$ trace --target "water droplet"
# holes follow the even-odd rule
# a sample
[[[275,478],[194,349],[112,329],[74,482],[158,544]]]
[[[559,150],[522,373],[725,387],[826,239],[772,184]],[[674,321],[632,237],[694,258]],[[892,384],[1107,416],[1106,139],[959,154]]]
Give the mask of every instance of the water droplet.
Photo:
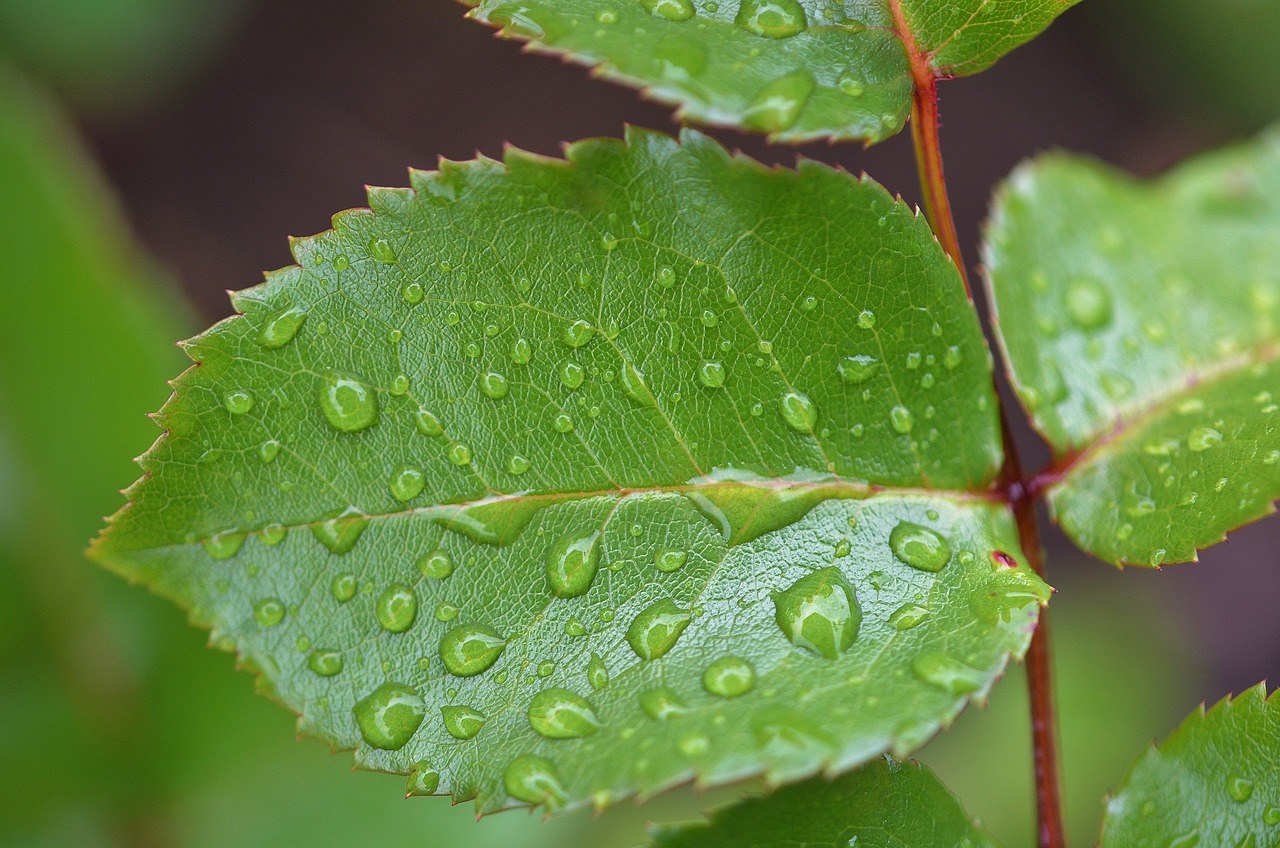
[[[324,520],[311,526],[313,536],[333,554],[340,555],[349,552],[354,546],[368,524],[368,518],[352,506],[344,510],[332,513]]]
[[[334,577],[330,587],[331,595],[340,603],[344,603],[350,600],[355,594],[357,587],[357,580],[353,574],[347,573],[343,573]]]
[[[372,747],[387,750],[398,750],[408,743],[425,717],[425,707],[421,698],[413,688],[402,684],[389,682],[379,687],[354,706],[353,713],[364,741]]]
[[[494,665],[505,648],[506,642],[494,629],[483,625],[462,625],[451,630],[442,638],[439,651],[442,660],[450,673],[459,677],[470,677],[482,673]]]
[[[432,796],[439,787],[440,779],[440,773],[433,769],[424,761],[419,761],[412,768],[406,784],[406,797]]]
[[[425,577],[441,580],[447,578],[453,573],[454,565],[452,558],[444,550],[436,550],[418,559],[417,566],[420,572]]]
[[[874,327],[876,323],[876,316],[871,310],[864,310],[859,313],[857,320],[858,326],[864,329],[870,329]]]
[[[949,543],[934,530],[912,522],[902,521],[890,532],[890,546],[896,558],[903,563],[920,570],[937,573],[942,570],[950,560],[952,552]]]
[[[576,390],[582,385],[585,379],[585,371],[582,366],[575,362],[567,359],[560,367],[559,374],[562,384],[571,390]]]
[[[743,114],[742,121],[745,126],[760,132],[780,132],[794,125],[802,112],[814,88],[813,78],[806,70],[793,72],[768,83],[755,94]]]
[[[745,659],[734,656],[726,656],[718,659],[709,665],[704,672],[702,680],[705,688],[709,693],[726,698],[734,698],[749,692],[755,685],[756,675],[753,666]]]
[[[226,392],[223,397],[223,405],[232,415],[242,415],[250,411],[254,407],[255,398],[250,391],[242,389],[234,389]]]
[[[259,445],[258,452],[260,461],[266,464],[272,463],[278,457],[281,447],[281,443],[273,439],[265,441]]]
[[[659,687],[640,693],[639,702],[642,710],[649,718],[660,721],[681,716],[687,712],[687,708],[683,700],[672,690],[666,687]]]
[[[661,267],[657,273],[655,281],[660,288],[667,289],[673,288],[677,280],[674,270],[669,267]]]
[[[1082,330],[1096,330],[1108,325],[1112,316],[1112,303],[1110,293],[1098,282],[1089,278],[1077,278],[1067,285],[1064,296],[1066,312],[1071,321]]]
[[[307,312],[299,307],[291,307],[275,315],[263,328],[259,336],[259,343],[264,347],[270,349],[279,349],[289,344],[295,337],[299,329],[307,318]]]
[[[554,429],[558,432],[566,434],[574,430],[575,425],[571,417],[564,411],[558,413],[553,419],[552,424]]]
[[[836,659],[853,644],[856,639],[862,618],[862,613],[853,588],[838,568],[827,567],[800,578],[787,589],[774,595],[775,620],[783,632],[792,643],[829,659]]]
[[[469,706],[455,705],[441,707],[441,713],[444,726],[447,732],[456,739],[467,740],[474,738],[487,722],[487,717],[479,711]]]
[[[380,262],[391,264],[396,262],[396,255],[394,250],[389,241],[384,238],[375,238],[370,241],[368,247],[370,255],[375,259]]]
[[[655,567],[662,572],[670,573],[680,570],[686,563],[688,556],[687,552],[683,550],[669,549],[664,549],[658,551],[655,555]]]
[[[650,660],[660,658],[671,650],[692,619],[690,612],[682,609],[671,599],[663,599],[652,604],[637,615],[627,630],[626,639],[634,651],[641,659]]]
[[[601,722],[589,703],[585,698],[567,689],[552,687],[538,692],[533,698],[528,709],[528,717],[531,727],[539,734],[550,739],[580,738],[594,734],[601,728]]]
[[[879,365],[878,360],[873,357],[865,355],[845,356],[837,366],[837,370],[839,375],[845,383],[858,384],[865,382],[873,376]]]
[[[698,378],[701,383],[708,388],[720,388],[725,384],[726,374],[724,365],[718,361],[705,361],[699,366],[698,373]]]
[[[392,495],[398,501],[407,502],[420,495],[426,485],[426,480],[423,470],[413,465],[397,465],[392,473],[389,482],[389,488]]]
[[[780,400],[780,412],[785,422],[794,430],[801,433],[812,433],[818,418],[818,413],[816,407],[808,397],[798,392],[787,392]]]
[[[565,327],[562,338],[566,344],[573,348],[579,348],[586,344],[593,337],[593,330],[591,325],[587,321],[581,320],[576,320]]]
[[[274,627],[282,622],[285,615],[285,608],[282,602],[275,598],[266,598],[255,603],[253,610],[254,617],[260,625],[266,628]]]
[[[399,633],[409,630],[415,621],[418,610],[418,603],[416,595],[412,588],[400,583],[391,583],[378,597],[375,604],[375,615],[381,627],[388,632]]]
[[[889,623],[895,630],[904,631],[912,629],[925,621],[930,614],[929,610],[921,605],[908,603],[901,606],[890,615]]]
[[[1227,782],[1227,790],[1230,797],[1238,803],[1243,803],[1249,800],[1253,793],[1255,783],[1251,780],[1240,776],[1231,776]]]
[[[287,528],[283,525],[279,523],[266,524],[259,533],[263,543],[269,546],[274,546],[283,541],[287,533]]]
[[[971,693],[980,689],[984,681],[982,673],[941,652],[927,652],[916,657],[912,663],[912,671],[919,680],[953,695],[962,695]]]
[[[310,654],[307,661],[308,668],[317,675],[325,677],[331,677],[341,672],[343,668],[343,660],[339,652],[328,650],[317,650]]]
[[[454,465],[461,466],[467,465],[471,462],[472,456],[469,446],[462,443],[456,443],[449,448],[448,455],[449,459]]]
[[[1268,805],[1265,809],[1262,815],[1265,824],[1273,827],[1280,824],[1280,806]]]
[[[696,758],[704,755],[709,749],[710,745],[710,741],[705,735],[699,734],[690,734],[681,738],[677,745],[678,749],[682,755],[688,758]]]
[[[1222,433],[1213,427],[1205,426],[1199,426],[1192,430],[1188,438],[1188,447],[1195,452],[1202,452],[1222,444],[1224,438]]]
[[[498,372],[486,372],[480,376],[480,387],[482,392],[491,399],[498,400],[507,396],[510,388],[507,378]]]
[[[735,19],[736,23],[748,31],[760,36],[776,39],[792,37],[805,30],[807,26],[807,19],[803,6],[796,0],[743,0]]]
[[[609,676],[606,665],[601,657],[597,654],[593,653],[587,668],[587,675],[588,681],[593,690],[598,691],[602,689],[608,684]]]
[[[552,546],[547,559],[545,573],[553,594],[561,598],[571,598],[581,596],[588,591],[598,571],[600,556],[600,532],[597,530],[585,535],[572,533],[565,534]]]
[[[651,14],[672,21],[684,21],[694,16],[695,10],[690,0],[640,0],[640,5]]]
[[[530,460],[519,454],[514,454],[508,461],[507,469],[509,473],[519,476],[527,472],[531,466]]]
[[[437,437],[443,435],[444,431],[443,427],[439,421],[432,413],[425,409],[420,408],[415,414],[415,424],[417,428],[422,434],[433,437]]]
[[[905,406],[899,405],[895,405],[890,411],[890,421],[893,428],[897,433],[904,435],[908,434],[912,431],[914,424],[914,418],[912,414]]]
[[[404,301],[411,305],[415,305],[421,302],[425,296],[424,290],[421,284],[414,282],[403,287],[401,293]]]
[[[504,786],[508,794],[514,799],[534,805],[544,805],[550,810],[562,806],[565,800],[565,790],[552,763],[544,758],[532,755],[524,755],[514,759],[504,772]]]
[[[210,538],[203,541],[202,546],[207,553],[215,560],[227,560],[239,552],[246,538],[246,534],[238,530],[225,530],[213,534]]]
[[[597,23],[608,25],[616,23],[618,19],[617,13],[611,10],[599,10],[594,17]]]
[[[655,406],[656,401],[646,384],[642,373],[630,362],[624,362],[623,366],[620,371],[620,382],[625,393],[634,401],[643,406],[650,407]]]
[[[323,384],[320,397],[320,403],[323,414],[331,426],[342,432],[358,432],[372,425],[378,417],[378,406],[376,393],[357,375],[336,373],[329,374]]]
[[[437,620],[444,622],[451,621],[457,617],[460,611],[457,607],[445,602],[441,602],[435,609],[434,614]]]
[[[849,73],[843,73],[837,81],[837,88],[843,93],[851,97],[858,97],[862,95],[865,89],[864,84],[861,79]]]

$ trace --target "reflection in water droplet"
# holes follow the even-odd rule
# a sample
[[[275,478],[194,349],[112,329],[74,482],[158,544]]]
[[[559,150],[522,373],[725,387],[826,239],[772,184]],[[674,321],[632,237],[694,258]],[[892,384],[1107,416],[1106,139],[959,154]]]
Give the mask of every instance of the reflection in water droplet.
[[[930,614],[928,609],[920,605],[908,603],[903,605],[894,611],[889,618],[889,623],[895,630],[904,631],[912,629],[925,621]]]
[[[864,382],[873,376],[877,369],[879,364],[878,360],[873,357],[865,355],[845,356],[837,366],[837,370],[844,383],[859,384]]]
[[[265,464],[270,464],[277,458],[281,449],[281,443],[276,440],[272,439],[263,442],[258,448],[259,459]]]
[[[340,555],[347,553],[353,548],[367,526],[369,518],[353,507],[332,513],[324,520],[311,526],[313,536],[333,554]]]
[[[920,570],[935,573],[941,571],[950,561],[952,552],[949,543],[937,532],[929,528],[912,522],[902,521],[895,526],[890,535],[890,546],[896,558],[903,563]]]
[[[673,549],[664,549],[658,551],[655,555],[655,567],[659,570],[668,573],[678,571],[685,565],[688,555],[686,551]]]
[[[705,361],[699,366],[698,373],[698,378],[701,383],[708,388],[719,388],[724,385],[726,377],[726,372],[723,363],[716,361]]]
[[[828,659],[836,659],[853,645],[863,616],[853,588],[838,568],[832,566],[814,572],[801,578],[785,590],[774,595],[776,622],[788,639],[794,644]]]
[[[682,609],[671,599],[663,599],[652,604],[636,616],[627,630],[626,639],[633,650],[641,659],[650,660],[660,658],[671,650],[692,619],[690,612]]]
[[[493,629],[485,625],[462,625],[449,631],[441,640],[439,653],[448,671],[457,677],[470,677],[482,673],[494,665],[505,649],[506,641]]]
[[[223,406],[234,415],[241,415],[247,413],[253,408],[255,400],[253,395],[250,391],[242,389],[234,389],[226,392],[223,397]]]
[[[806,71],[801,70],[791,73],[767,83],[754,95],[743,114],[742,123],[749,128],[761,132],[780,132],[794,125],[802,112],[814,88],[813,77]]]
[[[253,614],[258,623],[266,628],[274,627],[282,622],[285,615],[285,609],[283,603],[275,598],[267,598],[259,601],[254,605]]]
[[[444,429],[440,422],[432,413],[425,409],[420,408],[415,414],[415,424],[418,430],[425,435],[433,437],[437,437],[443,435]]]
[[[508,794],[514,799],[535,805],[544,805],[549,811],[562,806],[565,800],[565,790],[552,763],[544,758],[531,755],[524,755],[514,759],[504,772],[504,786]]]
[[[801,433],[812,433],[818,418],[818,413],[816,407],[808,397],[798,392],[787,392],[780,401],[780,412],[785,422],[794,430]]]
[[[418,496],[424,489],[426,482],[425,475],[421,468],[411,465],[397,465],[392,473],[389,482],[389,488],[392,495],[398,501],[407,502]]]
[[[545,573],[553,594],[561,598],[571,598],[581,596],[588,591],[598,571],[600,556],[600,531],[596,530],[587,534],[568,533],[561,537],[551,549],[546,562]]]
[[[320,676],[327,677],[333,676],[341,672],[344,664],[341,656],[338,652],[330,650],[315,650],[309,656],[307,662],[308,668],[314,673]]]
[[[608,684],[609,678],[607,667],[602,658],[597,654],[593,653],[587,668],[587,675],[588,681],[593,690],[598,691],[602,689]]]
[[[259,336],[259,343],[264,347],[270,349],[279,349],[289,344],[295,337],[299,329],[307,318],[307,312],[299,307],[292,307],[275,315],[263,328]]]
[[[692,2],[688,0],[640,0],[640,5],[651,14],[672,21],[684,21],[694,16],[695,12]]]
[[[441,707],[441,714],[444,726],[447,732],[456,739],[467,740],[474,738],[486,724],[487,718],[483,713],[469,706],[451,705]]]
[[[486,372],[480,376],[480,388],[487,397],[496,400],[502,399],[508,395],[510,387],[507,378],[502,374],[495,372]]]
[[[552,687],[538,692],[532,699],[527,712],[530,725],[539,734],[550,739],[581,738],[595,733],[601,728],[601,722],[588,701],[580,695],[564,688]]]
[[[326,377],[323,383],[320,398],[321,411],[331,426],[342,432],[358,432],[372,425],[378,417],[378,406],[376,394],[360,377],[351,374],[333,373]]]
[[[419,761],[412,768],[406,784],[406,797],[430,796],[434,794],[439,787],[440,779],[439,772],[431,768],[426,761]]]
[[[387,750],[398,750],[408,743],[425,717],[425,707],[421,698],[413,688],[400,683],[388,682],[379,687],[354,706],[353,713],[364,741],[372,747]]]
[[[941,652],[927,652],[916,657],[912,663],[912,671],[919,680],[953,695],[964,695],[978,690],[983,685],[984,677],[981,672]]]
[[[354,575],[349,573],[343,573],[334,577],[330,587],[331,595],[340,603],[344,603],[350,600],[355,594],[357,587],[357,581]]]
[[[434,579],[446,579],[453,573],[454,564],[449,554],[442,550],[436,550],[419,558],[417,563],[418,569],[423,576]]]
[[[448,452],[449,461],[455,465],[462,466],[468,465],[471,461],[472,457],[470,449],[466,444],[458,443],[451,446]]]
[[[381,627],[388,632],[399,633],[409,630],[416,619],[418,608],[417,597],[412,588],[400,583],[393,583],[379,595],[375,605],[375,615]]]
[[[890,411],[890,421],[893,428],[897,433],[904,435],[908,434],[912,431],[914,424],[914,418],[912,414],[905,406],[899,405],[895,405]]]
[[[807,19],[803,6],[796,0],[743,0],[735,19],[736,23],[748,31],[760,36],[777,39],[792,37],[804,31],[807,26]]]
[[[274,546],[283,541],[287,533],[287,529],[284,525],[277,523],[272,523],[264,526],[260,532],[260,536],[264,544],[270,546]]]
[[[581,347],[591,340],[593,333],[592,327],[587,321],[581,320],[576,320],[565,327],[562,338],[566,344],[573,348],[577,348]]]
[[[1243,803],[1249,800],[1253,793],[1255,783],[1251,780],[1240,776],[1231,776],[1227,782],[1227,791],[1230,797],[1237,803]]]
[[[236,554],[241,548],[247,535],[239,530],[225,530],[214,534],[210,538],[203,541],[202,546],[212,559],[221,560],[228,559]]]
[[[745,659],[735,656],[725,656],[716,660],[707,667],[702,678],[704,687],[709,693],[726,698],[734,698],[749,692],[755,685],[756,675],[753,666]]]
[[[571,390],[576,390],[582,385],[585,379],[585,370],[577,363],[571,360],[566,360],[560,367],[559,374],[562,384]]]
[[[621,386],[626,394],[634,401],[643,406],[650,407],[655,406],[656,401],[646,384],[642,374],[631,362],[624,362],[619,374]]]
[[[1191,431],[1188,438],[1188,447],[1195,452],[1203,452],[1222,444],[1224,438],[1222,433],[1213,427],[1205,426],[1198,426]]]

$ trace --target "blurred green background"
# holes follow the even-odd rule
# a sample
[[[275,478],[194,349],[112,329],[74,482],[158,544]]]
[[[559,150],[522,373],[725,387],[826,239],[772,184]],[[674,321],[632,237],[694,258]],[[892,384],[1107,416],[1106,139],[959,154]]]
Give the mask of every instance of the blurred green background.
[[[254,693],[252,682],[168,604],[91,566],[80,551],[137,473],[130,462],[158,433],[143,416],[160,405],[185,359],[172,343],[230,312],[222,290],[252,286],[261,270],[288,262],[285,235],[323,230],[332,211],[362,203],[362,183],[403,184],[405,166],[500,151],[502,141],[553,154],[561,139],[620,134],[624,121],[667,129],[667,112],[555,61],[528,57],[461,19],[462,8],[439,0],[242,0],[0,0],[0,523],[0,846],[238,846],[320,845],[629,846],[643,843],[645,822],[682,820],[736,795],[736,788],[703,794],[681,789],[647,805],[551,820],[511,812],[476,823],[470,808],[438,799],[402,799],[402,778],[351,772],[349,756],[294,737],[292,716]],[[1019,159],[1055,144],[1086,150],[1142,173],[1153,173],[1183,155],[1246,134],[1280,115],[1280,4],[1267,0],[1086,0],[1043,37],[982,77],[944,87],[945,139],[962,233],[972,253],[991,187]],[[1243,689],[1280,667],[1280,646],[1269,599],[1280,590],[1280,535],[1274,522],[1245,529],[1194,566],[1124,575],[1073,552],[1055,533],[1049,537],[1070,830],[1076,844],[1092,844],[1104,794],[1148,741],[1164,734],[1200,701]],[[972,710],[921,755],[1008,846],[1031,844],[1032,808],[1024,680],[1015,668],[984,710]],[[873,150],[815,147],[806,153],[871,175],[915,200],[910,144],[899,138]],[[792,152],[722,132],[721,139],[768,161],[791,162]],[[1043,458],[1043,446],[1023,431],[1027,453]]]

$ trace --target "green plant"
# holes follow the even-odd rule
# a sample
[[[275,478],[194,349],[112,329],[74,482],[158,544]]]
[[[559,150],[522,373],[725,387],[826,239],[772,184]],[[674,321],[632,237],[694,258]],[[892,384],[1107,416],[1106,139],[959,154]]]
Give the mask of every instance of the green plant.
[[[1155,566],[1186,560],[1233,528],[1267,514],[1280,493],[1277,207],[1280,137],[1205,158],[1148,185],[1062,154],[1023,166],[1000,193],[985,244],[988,290],[1013,388],[1058,459],[1042,473],[1025,474],[1010,440],[949,208],[938,139],[937,81],[980,71],[1049,24],[1069,3],[759,0],[695,6],[688,0],[478,4],[471,15],[677,103],[689,118],[766,132],[781,140],[886,138],[911,121],[931,227],[874,182],[803,160],[796,170],[768,170],[689,130],[677,140],[644,131],[571,145],[561,161],[519,152],[410,174],[411,189],[370,189],[369,208],[336,215],[333,230],[292,244],[297,264],[232,297],[238,314],[183,345],[194,362],[156,418],[166,433],[141,460],[144,475],[92,550],[102,563],[178,601],[300,718],[301,730],[356,752],[360,765],[408,775],[408,793],[476,798],[477,808],[604,806],[691,780],[710,785],[762,774],[772,786],[828,774],[717,816],[708,826],[659,834],[659,844],[985,844],[986,839],[924,768],[876,758],[908,755],[990,690],[1011,656],[1028,659],[1041,845],[1063,845],[1043,574],[1034,508],[1042,497],[1080,547],[1114,563]],[[1108,808],[1103,845],[1274,844],[1280,819],[1274,716],[1260,688],[1197,718],[1140,762]]]

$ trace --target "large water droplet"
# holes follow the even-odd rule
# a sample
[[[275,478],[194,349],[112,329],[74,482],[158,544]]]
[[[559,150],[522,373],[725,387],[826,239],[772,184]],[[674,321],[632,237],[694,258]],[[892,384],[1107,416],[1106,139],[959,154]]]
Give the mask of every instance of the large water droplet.
[[[441,713],[444,726],[447,732],[456,739],[467,740],[474,738],[487,722],[487,717],[479,711],[469,706],[452,705],[441,707]]]
[[[506,642],[493,628],[473,624],[456,627],[445,634],[441,641],[439,652],[442,660],[450,673],[459,677],[468,677],[478,675],[493,666],[505,648]]]
[[[496,400],[506,397],[510,389],[508,379],[503,375],[496,372],[486,372],[480,376],[480,388],[487,397]]]
[[[424,577],[441,580],[447,578],[453,573],[454,565],[452,558],[444,550],[436,550],[419,558],[417,565],[420,572]]]
[[[652,604],[636,616],[627,630],[626,639],[634,651],[641,659],[650,660],[660,658],[670,651],[689,624],[692,617],[689,611],[681,609],[673,599],[663,599]]]
[[[784,421],[794,430],[801,433],[812,433],[818,418],[817,408],[806,395],[796,392],[788,392],[781,398],[779,408]]]
[[[550,810],[562,806],[565,800],[565,790],[552,763],[544,758],[532,755],[524,755],[514,759],[504,772],[504,786],[508,794],[517,800],[534,805],[544,805]]]
[[[718,659],[706,668],[702,678],[704,687],[709,693],[726,698],[735,698],[748,692],[754,687],[756,676],[753,666],[745,659],[735,656],[726,656]]]
[[[440,779],[440,774],[425,761],[419,761],[412,768],[406,784],[406,798],[433,795],[439,787]]]
[[[253,613],[255,620],[263,627],[270,628],[280,624],[285,615],[285,608],[282,602],[275,598],[265,598],[254,604]]]
[[[1066,312],[1071,321],[1079,328],[1086,331],[1100,329],[1110,322],[1112,315],[1112,303],[1110,293],[1098,282],[1090,278],[1077,278],[1067,285],[1064,295]]]
[[[655,405],[656,401],[646,384],[640,371],[630,362],[624,362],[620,372],[620,383],[625,393],[634,401],[642,406],[651,407]]]
[[[226,392],[223,397],[223,406],[234,415],[242,415],[248,412],[253,408],[255,400],[253,395],[250,391],[243,389],[234,389]]]
[[[807,19],[803,6],[796,0],[743,0],[735,20],[738,25],[757,35],[777,39],[795,36],[807,27]]]
[[[914,418],[912,414],[905,406],[899,405],[895,405],[890,411],[890,421],[893,428],[897,433],[904,435],[908,434],[912,431],[914,423]]]
[[[759,132],[780,132],[795,124],[804,108],[814,88],[813,77],[806,71],[796,71],[767,83],[759,90],[748,104],[742,119],[744,125]]]
[[[418,610],[418,603],[416,595],[412,588],[400,583],[392,583],[380,594],[375,604],[375,615],[382,628],[388,632],[399,633],[409,630],[415,621]]]
[[[581,696],[565,688],[553,687],[538,692],[533,698],[528,709],[528,718],[531,726],[538,734],[551,739],[563,739],[584,737],[596,733],[601,727],[600,720],[587,700]]]
[[[654,720],[664,720],[681,716],[687,712],[687,708],[684,702],[674,691],[667,687],[658,687],[642,692],[639,697],[639,701],[642,711],[650,718]]]
[[[1230,797],[1238,803],[1243,803],[1249,800],[1253,793],[1255,783],[1251,780],[1240,776],[1231,776],[1227,782],[1227,791]]]
[[[952,553],[949,543],[937,532],[929,528],[912,522],[902,521],[890,532],[890,546],[896,558],[903,563],[920,570],[935,573],[940,571],[949,563]]]
[[[425,489],[426,479],[423,470],[417,466],[403,464],[396,466],[392,473],[389,482],[389,489],[394,498],[402,502],[407,502],[418,496]]]
[[[333,676],[341,672],[344,664],[342,657],[338,652],[330,650],[315,650],[309,656],[307,662],[308,667],[313,673],[325,677]]]
[[[545,573],[552,592],[558,597],[569,598],[581,596],[588,591],[598,571],[600,556],[600,532],[596,530],[587,534],[573,533],[564,534],[552,547],[547,558]]]
[[[872,377],[878,368],[879,362],[873,357],[865,355],[845,356],[837,366],[838,373],[845,383],[854,384],[863,383]]]
[[[640,5],[652,15],[673,21],[684,21],[694,16],[695,12],[694,6],[690,0],[640,0]]]
[[[203,541],[202,546],[211,557],[217,560],[225,560],[235,555],[242,547],[246,537],[244,532],[237,530],[225,530],[213,534],[210,538]]]
[[[895,630],[904,631],[912,629],[924,622],[928,617],[930,613],[927,608],[917,604],[908,603],[901,606],[890,615],[889,623]]]
[[[659,570],[668,573],[674,572],[680,570],[686,563],[688,556],[687,551],[672,549],[664,549],[658,551],[655,555],[655,567]]]
[[[857,637],[862,617],[862,613],[853,588],[838,568],[828,567],[802,577],[787,589],[774,595],[776,623],[792,643],[829,659],[835,659],[851,647]]]
[[[325,378],[321,391],[320,403],[323,414],[331,426],[342,432],[358,432],[372,425],[378,417],[378,405],[376,395],[363,379],[353,374],[333,373]]]
[[[307,312],[299,307],[291,307],[275,315],[263,328],[259,336],[259,341],[262,346],[269,349],[277,349],[288,345],[295,337],[298,330],[307,319]]]
[[[417,691],[406,685],[389,682],[379,687],[354,706],[353,713],[364,741],[372,747],[387,750],[398,750],[408,743],[425,718],[425,706]]]
[[[719,388],[724,385],[726,378],[726,372],[723,363],[716,361],[705,361],[699,366],[698,373],[698,379],[705,386],[709,388]]]
[[[369,518],[353,507],[349,507],[344,510],[332,513],[322,521],[311,526],[313,536],[331,552],[336,555],[345,554],[352,549],[367,526]]]
[[[912,663],[912,671],[919,680],[953,695],[964,695],[978,690],[983,684],[984,678],[981,672],[941,652],[927,652],[916,657]]]

